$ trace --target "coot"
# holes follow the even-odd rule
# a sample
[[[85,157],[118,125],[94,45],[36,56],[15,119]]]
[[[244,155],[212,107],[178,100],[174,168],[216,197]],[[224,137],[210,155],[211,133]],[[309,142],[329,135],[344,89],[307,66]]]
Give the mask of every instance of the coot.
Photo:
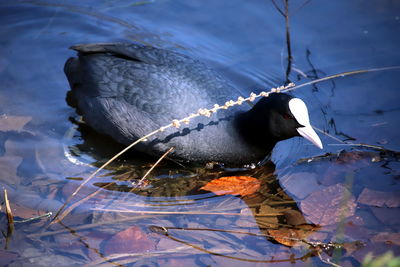
[[[84,44],[70,47],[78,52],[78,57],[68,59],[64,69],[71,88],[67,96],[68,103],[76,108],[88,125],[98,132],[108,135],[120,143],[127,145],[150,132],[170,123],[175,119],[181,119],[201,108],[209,108],[216,104],[222,104],[229,100],[236,99],[240,96],[240,91],[214,70],[197,60],[183,54],[138,44],[111,43],[107,44]],[[296,136],[303,136],[322,149],[322,143],[309,122],[307,107],[302,100],[283,93],[274,93],[267,97],[263,97],[252,107],[246,103],[215,113],[211,118],[199,117],[179,129],[169,128],[134,148],[152,155],[160,155],[171,147],[176,148],[169,156],[182,160],[206,162],[212,161],[241,164],[257,162],[267,156],[277,142]]]

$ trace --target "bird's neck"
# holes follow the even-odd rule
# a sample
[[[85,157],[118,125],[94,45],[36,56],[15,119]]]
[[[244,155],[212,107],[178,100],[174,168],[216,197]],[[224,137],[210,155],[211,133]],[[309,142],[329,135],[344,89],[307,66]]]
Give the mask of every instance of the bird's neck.
[[[269,133],[269,121],[265,119],[265,117],[260,115],[253,106],[253,109],[242,113],[237,116],[235,123],[238,130],[241,136],[244,140],[247,143],[258,148],[263,149],[268,152],[272,150],[275,145],[279,140],[278,140]]]

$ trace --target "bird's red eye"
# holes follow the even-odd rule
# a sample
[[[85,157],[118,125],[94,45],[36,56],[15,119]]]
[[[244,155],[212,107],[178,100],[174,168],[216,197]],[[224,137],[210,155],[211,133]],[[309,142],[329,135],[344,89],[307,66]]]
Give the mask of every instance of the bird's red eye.
[[[284,119],[288,120],[292,120],[294,118],[292,116],[286,113],[286,114],[283,115]]]

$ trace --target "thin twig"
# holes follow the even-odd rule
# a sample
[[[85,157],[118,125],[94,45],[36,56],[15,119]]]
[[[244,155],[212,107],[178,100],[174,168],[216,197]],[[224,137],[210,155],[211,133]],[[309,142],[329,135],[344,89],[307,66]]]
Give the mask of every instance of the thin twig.
[[[13,222],[18,223],[25,223],[41,219],[42,218],[48,218],[52,216],[52,212],[48,212],[42,215],[37,216],[30,218],[22,220],[16,220]]]
[[[151,226],[149,227],[154,227],[161,228],[167,230],[174,230],[195,231],[202,231],[215,232],[228,233],[246,235],[255,236],[266,237],[274,239],[275,238],[273,235],[261,233],[254,233],[245,231],[231,230],[224,229],[204,228],[196,228],[174,227],[165,227],[155,226]],[[309,242],[303,239],[296,238],[290,237],[283,237],[283,236],[279,238],[290,240],[292,241],[303,242],[309,244]],[[301,230],[307,232],[313,232],[315,231],[311,229],[307,229],[299,227],[293,228],[294,227],[289,227],[286,229],[290,229]],[[279,228],[268,227],[267,229],[270,230],[278,230]],[[321,243],[319,244],[323,245],[326,243]]]
[[[159,163],[175,148],[173,147],[172,147],[162,155],[153,165],[144,175],[137,183],[137,185],[141,185],[142,183],[145,179]],[[131,191],[129,192],[133,192],[135,188],[135,186]]]
[[[84,198],[74,203],[69,207],[61,214],[59,216],[55,216],[51,222],[50,222],[49,226],[55,223],[60,221],[66,217],[74,208],[80,205],[96,195],[103,189],[106,189],[114,183],[109,183],[99,188],[95,191]],[[78,191],[76,189],[74,193]],[[65,203],[63,206],[65,207]]]
[[[147,211],[133,210],[113,209],[95,208],[90,209],[95,211],[110,212],[124,213],[133,214],[144,214],[165,215],[209,215],[230,216],[252,217],[271,217],[282,216],[285,214],[281,213],[271,213],[259,215],[257,214],[254,215],[249,213],[250,214],[244,213],[246,214],[240,213],[213,212],[193,211],[181,211],[183,212],[175,211]]]
[[[346,143],[342,140],[332,135],[325,131],[314,126],[313,127],[314,129],[323,134],[338,142],[342,144],[344,144]]]
[[[285,16],[284,12],[282,11],[280,7],[279,7],[275,1],[276,0],[271,0],[273,4],[279,13],[283,16]]]
[[[330,146],[338,146],[343,145],[361,147],[369,148],[381,151],[388,152],[396,152],[394,151],[381,146],[367,144],[359,143],[344,143],[342,144],[327,144]]]
[[[311,0],[307,0],[303,2],[300,7],[299,7],[293,12],[291,13],[294,14],[296,13],[309,3]]]
[[[322,258],[321,253],[318,253],[318,256],[321,261],[329,265],[331,265],[335,267],[342,267],[342,266],[332,262],[328,259],[326,260]]]
[[[290,79],[289,78],[291,71],[292,67],[292,63],[293,59],[291,49],[290,33],[289,22],[289,0],[285,0],[285,16],[284,14],[285,20],[286,37],[287,53],[288,53],[287,57],[288,59],[286,73],[286,82],[287,84],[290,83]]]
[[[400,66],[392,66],[388,67],[376,68],[357,70],[339,73],[314,80],[298,85],[283,90],[280,92],[287,92],[303,87],[332,79],[342,77],[359,74],[372,72],[390,70],[400,69]]]
[[[289,0],[284,0],[284,11],[282,11],[282,10],[275,1],[276,0],[271,0],[273,4],[279,13],[284,17],[285,21],[286,42],[287,52],[287,57],[286,78],[286,84],[290,84],[290,80],[289,77],[291,72],[293,59],[291,49],[290,33],[289,22]]]
[[[359,143],[352,143],[344,141],[330,134],[325,131],[314,126],[313,127],[314,129],[323,134],[327,136],[340,143],[341,144],[327,144],[330,146],[352,146],[369,148],[381,151],[392,152],[396,152],[394,151],[381,146],[367,144]]]
[[[274,5],[277,10],[285,19],[285,27],[286,37],[287,57],[286,78],[286,84],[290,84],[290,80],[289,78],[292,68],[293,57],[292,56],[290,36],[289,17],[289,0],[284,0],[284,11],[279,7],[275,1],[276,0],[272,0],[273,5]]]

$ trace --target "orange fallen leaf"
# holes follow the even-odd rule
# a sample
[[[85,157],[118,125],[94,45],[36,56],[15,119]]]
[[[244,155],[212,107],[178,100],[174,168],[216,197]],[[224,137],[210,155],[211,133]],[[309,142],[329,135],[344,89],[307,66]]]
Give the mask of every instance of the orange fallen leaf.
[[[260,187],[260,181],[255,178],[247,176],[230,176],[228,177],[223,177],[211,181],[201,188],[201,189],[213,192],[217,195],[223,195],[228,194],[246,196],[255,193]]]

